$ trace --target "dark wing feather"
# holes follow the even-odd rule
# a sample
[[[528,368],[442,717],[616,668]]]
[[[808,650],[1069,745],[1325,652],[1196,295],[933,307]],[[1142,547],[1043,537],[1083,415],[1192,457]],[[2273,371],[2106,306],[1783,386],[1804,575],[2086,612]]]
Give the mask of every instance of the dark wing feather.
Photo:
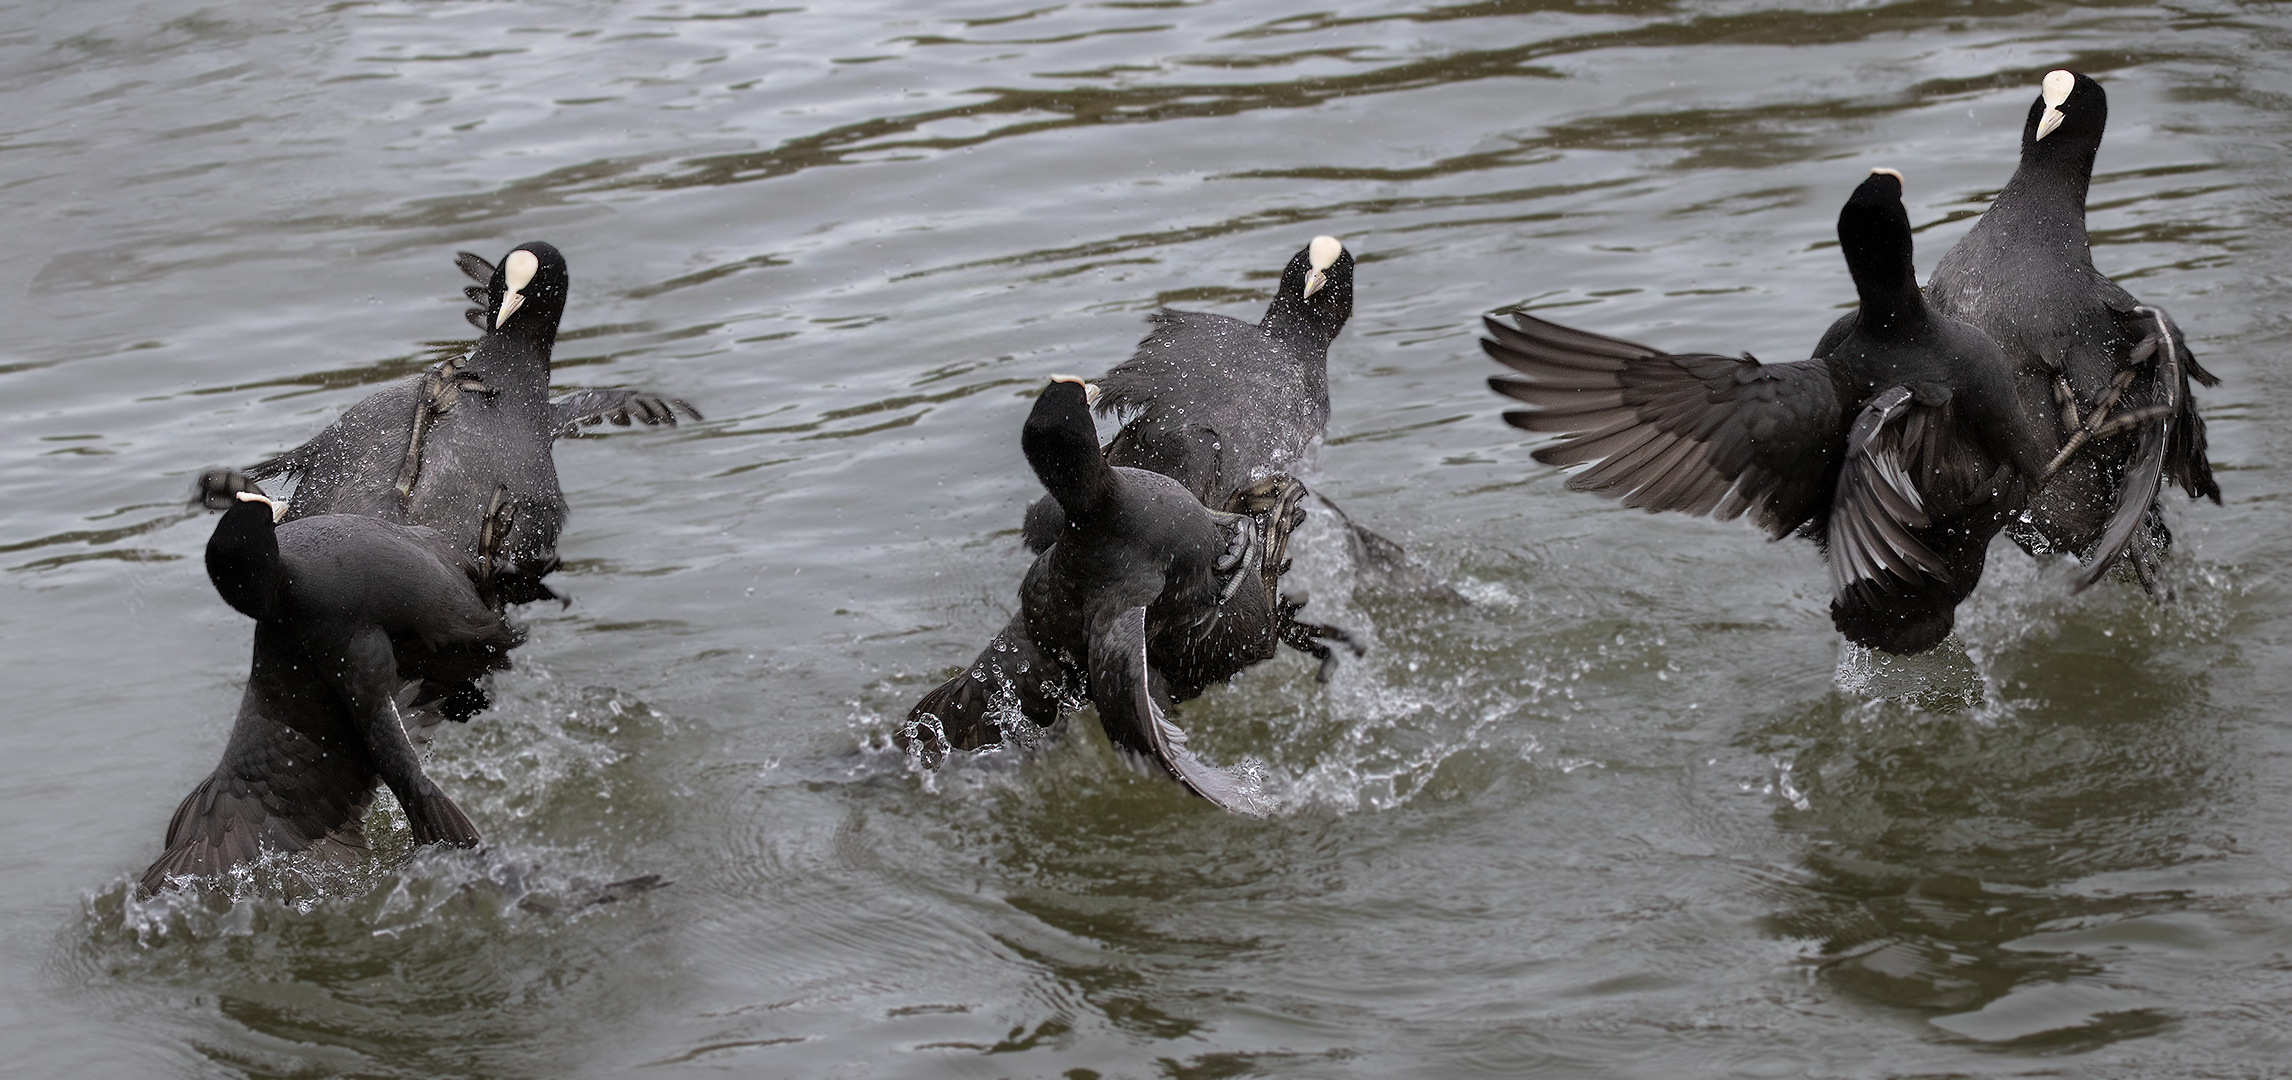
[[[481,841],[478,831],[462,810],[424,773],[408,726],[398,706],[399,666],[387,635],[375,627],[351,635],[329,651],[338,692],[349,707],[376,772],[397,798],[418,844],[443,843],[459,847],[476,847]]]
[[[1167,718],[1162,700],[1167,694],[1154,685],[1156,678],[1148,662],[1145,606],[1130,606],[1109,618],[1094,619],[1089,678],[1091,697],[1113,742],[1145,753],[1188,789],[1229,811],[1264,817],[1278,804],[1263,792],[1258,776],[1248,768],[1219,768],[1202,761],[1186,746],[1187,734]]]
[[[2170,432],[2164,450],[2164,473],[2194,498],[2208,498],[2218,504],[2221,496],[2210,469],[2205,423],[2197,408],[2188,382],[2192,379],[2206,387],[2217,386],[2219,379],[2201,367],[2182,332],[2166,311],[2153,305],[2138,305],[2131,314],[2154,329],[2143,331],[2160,334],[2166,347],[2160,352],[2156,382],[2149,404],[2171,406]]]
[[[466,251],[457,253],[455,262],[458,269],[479,284],[464,289],[465,298],[479,307],[465,310],[464,319],[481,332],[491,330],[488,321],[491,296],[490,288],[495,269],[492,263],[478,255]]]
[[[265,852],[291,853],[312,850],[329,861],[354,864],[367,851],[360,821],[373,800],[373,779],[363,762],[352,755],[327,752],[327,747],[280,720],[274,709],[333,709],[335,705],[325,697],[267,696],[266,686],[275,691],[277,682],[253,678],[244,692],[231,740],[215,770],[182,800],[167,828],[164,853],[144,872],[139,886],[154,894],[175,877],[212,875],[260,858]]]
[[[1178,481],[1195,499],[1207,505],[1221,505],[1233,493],[1217,491],[1225,468],[1224,440],[1210,424],[1192,421],[1180,410],[1146,412],[1125,425],[1108,444],[1105,451],[1109,464],[1156,472]]]
[[[456,253],[455,262],[457,267],[468,277],[477,282],[482,286],[489,285],[495,273],[495,267],[490,261],[474,253],[464,251]]]
[[[2149,405],[2163,409],[2163,416],[2140,427],[2140,435],[2119,484],[2116,503],[2104,532],[2072,583],[2072,592],[2087,589],[2109,573],[2144,527],[2161,490],[2170,457],[2178,480],[2195,497],[2200,485],[2218,502],[2218,491],[2204,457],[2203,421],[2195,412],[2187,386],[2189,356],[2178,328],[2160,308],[2134,307],[2129,322],[2144,324],[2146,332],[2131,355],[2139,359],[2145,351],[2154,357],[2155,369],[2149,381]],[[2189,459],[2191,440],[2195,444],[2193,464]]]
[[[1897,385],[1876,397],[1856,416],[1827,525],[1834,599],[1871,591],[1890,596],[1924,589],[1928,582],[1947,584],[1954,580],[1942,557],[1910,531],[1933,525],[1903,461],[1903,424],[1897,423],[1914,407],[1911,389]]]
[[[1576,437],[1534,452],[1538,461],[1558,465],[1595,464],[1568,479],[1569,487],[1623,500],[1629,506],[1730,519],[1747,512],[1772,536],[1781,537],[1818,515],[1831,492],[1843,419],[1840,393],[1827,367],[1818,361],[1763,365],[1752,359],[1702,354],[1671,354],[1515,313],[1513,326],[1489,316],[1483,349],[1518,374],[1491,378],[1491,388],[1531,407],[1505,413],[1506,421],[1525,430],[1568,434]]]
[[[927,693],[911,710],[903,736],[910,739],[934,738],[948,749],[969,751],[1001,743],[1009,722],[1021,717],[1045,727],[1055,722],[1065,701],[1074,694],[1073,679],[1065,666],[1032,643],[1023,615],[1015,617],[965,670]]]
[[[350,407],[330,425],[302,445],[245,470],[250,479],[261,480],[284,475],[296,477],[289,520],[327,513],[349,513],[388,518],[398,503],[393,485],[412,437],[417,414],[424,403],[428,376],[422,375],[392,383]]]
[[[302,445],[262,461],[244,470],[244,474],[251,480],[259,482],[281,476],[300,477],[317,470],[322,464],[340,456],[343,442],[342,426],[338,423],[325,429]]]
[[[1166,397],[1189,401],[1199,388],[1232,389],[1226,381],[1238,373],[1219,369],[1230,366],[1224,358],[1249,356],[1256,350],[1257,326],[1221,315],[1162,308],[1147,317],[1151,328],[1131,355],[1095,382],[1101,389],[1094,408],[1102,416],[1123,415],[1148,408]]]
[[[676,426],[679,409],[695,420],[703,420],[702,415],[688,402],[680,398],[668,397],[647,390],[628,388],[611,388],[578,391],[551,401],[551,420],[559,438],[576,433],[580,427],[609,422],[624,427],[634,422],[650,425]]]
[[[173,878],[213,875],[260,859],[265,852],[291,853],[312,850],[331,863],[354,864],[368,852],[360,820],[370,802],[370,793],[354,801],[340,820],[329,823],[308,815],[284,816],[272,804],[279,801],[260,786],[218,770],[188,795],[179,805],[168,830],[166,851],[138,879],[143,892],[157,894]]]

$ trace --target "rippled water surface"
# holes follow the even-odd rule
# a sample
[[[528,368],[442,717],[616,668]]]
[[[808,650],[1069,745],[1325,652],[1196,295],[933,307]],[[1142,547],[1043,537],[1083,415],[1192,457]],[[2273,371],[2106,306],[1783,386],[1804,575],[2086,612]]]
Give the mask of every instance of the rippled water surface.
[[[11,708],[0,738],[0,1057],[20,1076],[2292,1076],[2292,621],[2280,359],[2292,344],[2292,10],[2272,5],[1581,3],[841,3],[535,3],[13,4],[0,13],[0,410],[0,658]],[[1564,490],[1484,387],[1475,316],[1519,302],[1653,344],[1799,358],[1852,294],[1831,235],[1837,205],[1870,166],[1901,168],[1927,268],[2006,178],[2039,76],[2067,64],[2101,79],[2112,107],[2091,209],[2098,264],[2178,317],[2223,385],[2201,395],[2227,505],[2176,505],[2178,607],[2158,612],[2122,581],[2069,598],[2065,571],[2002,547],[1952,646],[1914,662],[1880,662],[1839,645],[1813,551],[1737,524],[1645,515]],[[430,766],[492,842],[484,854],[410,851],[394,818],[372,866],[329,881],[273,865],[196,899],[130,901],[176,801],[214,764],[246,671],[249,633],[199,569],[209,521],[182,505],[197,470],[280,451],[466,331],[452,252],[557,243],[575,278],[556,373],[562,387],[646,384],[690,397],[708,421],[563,443],[568,606],[527,609],[532,636],[489,713],[441,738]],[[1327,231],[1359,255],[1357,314],[1330,354],[1334,417],[1314,485],[1449,577],[1470,603],[1360,590],[1328,534],[1301,534],[1298,582],[1372,647],[1325,688],[1290,654],[1181,711],[1211,758],[1261,757],[1287,808],[1268,822],[1231,818],[1121,764],[1088,718],[1039,746],[917,774],[887,740],[908,706],[1002,624],[1024,565],[1015,528],[1035,488],[1015,445],[1030,393],[1052,372],[1097,373],[1126,354],[1157,302],[1255,316],[1289,253]],[[610,904],[602,883],[655,872],[674,884]]]

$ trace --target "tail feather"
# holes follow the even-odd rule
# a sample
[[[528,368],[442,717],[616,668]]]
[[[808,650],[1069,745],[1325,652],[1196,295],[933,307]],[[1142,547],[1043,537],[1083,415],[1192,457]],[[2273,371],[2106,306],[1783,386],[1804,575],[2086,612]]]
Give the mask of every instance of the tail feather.
[[[482,840],[475,826],[459,807],[432,783],[427,790],[415,796],[410,805],[401,800],[415,840],[419,844],[444,844],[455,847],[472,848],[479,846]]]
[[[346,863],[362,860],[368,851],[360,821],[371,798],[358,800],[341,819],[323,822],[277,814],[260,793],[233,783],[232,778],[219,774],[211,776],[181,801],[167,829],[166,850],[144,873],[138,883],[146,893],[157,894],[173,878],[214,875],[259,859],[266,852],[288,853],[314,851],[330,861]]]

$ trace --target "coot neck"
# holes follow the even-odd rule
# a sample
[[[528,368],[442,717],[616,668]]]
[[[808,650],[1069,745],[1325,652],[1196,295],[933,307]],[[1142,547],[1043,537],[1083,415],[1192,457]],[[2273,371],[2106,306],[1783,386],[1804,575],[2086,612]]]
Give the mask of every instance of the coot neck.
[[[1303,376],[1308,391],[1317,399],[1326,399],[1326,358],[1328,346],[1334,334],[1317,316],[1306,301],[1284,294],[1276,297],[1259,325],[1260,331],[1282,346],[1280,351],[1292,360]]]
[[[1022,432],[1022,449],[1035,474],[1063,511],[1071,527],[1089,527],[1101,521],[1115,504],[1119,481],[1097,444],[1096,433],[1078,386],[1070,400],[1048,400],[1055,393],[1067,398],[1056,385],[1038,403]]]
[[[1883,333],[1906,331],[1924,323],[1928,313],[1918,288],[1908,236],[1857,236],[1843,233],[1841,238],[1860,304],[1860,322],[1867,329]]]
[[[1278,295],[1268,308],[1259,325],[1261,330],[1287,340],[1309,340],[1323,347],[1333,338],[1334,332],[1321,321],[1308,302],[1285,293]]]
[[[1992,230],[2004,230],[2003,242],[2018,244],[2044,243],[2088,251],[2086,207],[2092,169],[2098,146],[2048,146],[2056,135],[2026,151],[2022,163],[1985,213],[1982,224]]]
[[[546,401],[551,374],[551,357],[557,328],[553,321],[544,326],[516,326],[489,333],[479,341],[462,367],[463,372],[484,382],[502,403],[529,403],[533,400]]]

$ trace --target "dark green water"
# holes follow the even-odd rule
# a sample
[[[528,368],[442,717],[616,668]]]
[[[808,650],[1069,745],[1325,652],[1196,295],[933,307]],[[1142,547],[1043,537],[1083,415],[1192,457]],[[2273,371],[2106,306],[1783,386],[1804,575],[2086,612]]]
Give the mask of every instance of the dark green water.
[[[0,680],[0,1060],[17,1076],[2236,1077],[2292,1075],[2292,633],[2281,359],[2292,344],[2292,9],[2275,5],[1798,4],[837,4],[595,3],[23,4],[0,9],[0,409]],[[1645,515],[1563,490],[1484,387],[1475,316],[1527,299],[1574,323],[1667,346],[1800,358],[1852,293],[1831,236],[1837,204],[1872,165],[1902,169],[1927,268],[2011,172],[2020,121],[2044,71],[2067,64],[2102,80],[2112,108],[2091,210],[2099,266],[2177,317],[2223,385],[2201,395],[2227,505],[2178,512],[2180,606],[2159,613],[2120,581],[2069,598],[2065,570],[2004,549],[1941,656],[1884,666],[1839,645],[1813,551],[1731,524]],[[440,740],[430,767],[492,841],[486,855],[406,851],[323,888],[275,874],[199,902],[127,904],[173,808],[219,753],[246,667],[248,631],[199,570],[208,521],[180,506],[198,469],[285,449],[465,329],[451,253],[556,242],[575,277],[557,381],[669,388],[703,407],[708,423],[563,443],[568,607],[528,609],[532,638],[486,716]],[[1287,255],[1327,231],[1359,256],[1357,315],[1330,355],[1334,418],[1315,485],[1450,577],[1473,604],[1358,595],[1327,537],[1301,536],[1299,583],[1373,646],[1325,689],[1290,655],[1182,712],[1211,758],[1261,757],[1289,808],[1268,822],[1231,819],[1120,763],[1088,722],[1039,748],[916,775],[885,740],[911,702],[1002,624],[1021,571],[1017,519],[1036,490],[1015,445],[1028,397],[1050,372],[1097,373],[1126,354],[1156,302],[1254,314]],[[676,883],[622,904],[580,906],[598,883],[653,872]]]

